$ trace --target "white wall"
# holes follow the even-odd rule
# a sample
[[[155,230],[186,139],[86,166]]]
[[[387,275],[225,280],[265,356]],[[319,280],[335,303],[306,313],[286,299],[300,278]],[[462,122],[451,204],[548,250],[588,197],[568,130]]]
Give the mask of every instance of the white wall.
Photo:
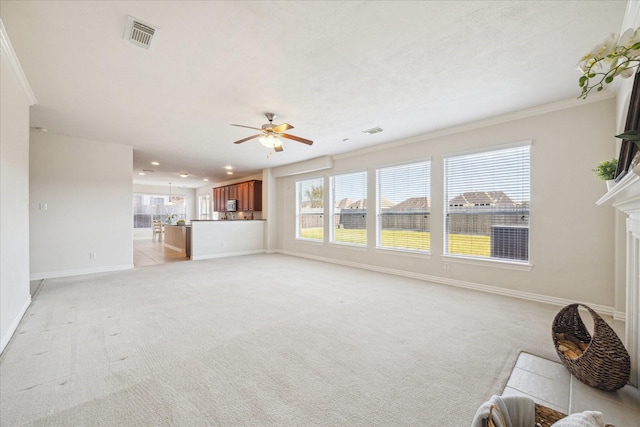
[[[133,153],[132,147],[118,144],[32,131],[30,155],[30,218],[31,278],[45,278],[133,268],[132,213],[132,181],[131,177]],[[90,259],[90,253],[96,253],[95,259]],[[40,209],[41,205],[46,203],[47,209]]]
[[[0,57],[1,61],[0,76],[0,353],[6,347],[31,301],[29,278],[29,106],[36,101],[26,81],[0,20]]]
[[[584,301],[606,311],[624,310],[624,306],[618,308],[614,290],[613,211],[599,208],[594,203],[606,191],[605,183],[594,176],[592,170],[601,160],[611,158],[615,127],[615,103],[613,98],[598,101],[569,101],[540,109],[545,112],[530,117],[531,112],[511,115],[508,121],[495,120],[490,124],[475,129],[470,125],[455,133],[414,139],[412,143],[394,143],[383,149],[373,149],[334,157],[333,169],[277,179],[277,220],[278,247],[286,253],[363,266],[381,271],[391,271],[450,284],[473,287],[553,302]],[[367,249],[356,249],[327,244],[312,244],[295,240],[295,181],[299,179],[365,169],[369,172],[369,206],[375,206],[375,167],[430,156],[432,160],[432,189],[431,256],[417,257],[375,250],[375,239],[370,238]],[[443,155],[515,142],[533,139],[531,154],[531,202],[530,269],[510,269],[501,264],[482,262],[455,262],[447,258],[449,269],[444,269],[443,248]]]

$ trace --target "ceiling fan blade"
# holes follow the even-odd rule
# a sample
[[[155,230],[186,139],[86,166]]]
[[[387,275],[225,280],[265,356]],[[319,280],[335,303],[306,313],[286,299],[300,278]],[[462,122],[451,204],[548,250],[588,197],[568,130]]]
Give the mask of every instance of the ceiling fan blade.
[[[258,134],[251,136],[234,142],[235,144],[239,144],[257,137],[261,136],[263,134]]]
[[[278,146],[274,146],[275,153],[276,152],[282,152],[283,150],[283,149],[282,145],[276,145]]]
[[[235,124],[231,124],[231,126],[241,127],[246,128],[262,131],[262,130],[263,129],[254,127],[248,126]]]
[[[313,143],[313,141],[299,137],[292,135],[282,133],[278,136],[289,139],[297,141],[308,145],[312,145]]]
[[[293,129],[294,127],[291,125],[287,123],[284,123],[274,127],[273,130],[278,133],[281,133],[289,129]]]

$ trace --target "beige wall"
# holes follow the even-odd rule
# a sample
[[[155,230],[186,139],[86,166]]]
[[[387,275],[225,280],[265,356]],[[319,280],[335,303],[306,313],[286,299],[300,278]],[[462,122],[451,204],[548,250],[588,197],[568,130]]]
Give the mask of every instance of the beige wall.
[[[31,278],[44,278],[133,268],[132,205],[132,147],[118,144],[32,131],[30,157],[30,216]],[[47,210],[40,209],[40,203],[47,203]],[[95,259],[90,259],[90,253],[96,253]]]
[[[0,352],[4,350],[24,313],[31,302],[29,284],[29,107],[32,102],[18,76],[21,70],[17,62],[10,62],[11,54],[4,49],[10,44],[2,26],[0,34],[2,39],[0,57],[1,61],[0,78]]]
[[[598,101],[572,101],[546,107],[546,112],[531,116],[525,114],[513,115],[510,120],[437,137],[413,138],[415,142],[390,144],[386,149],[364,151],[334,157],[333,169],[277,179],[277,216],[278,248],[288,253],[360,265],[382,271],[394,271],[411,276],[431,279],[446,283],[497,290],[552,302],[583,301],[612,312],[624,310],[614,296],[614,223],[612,210],[598,208],[594,203],[606,191],[605,184],[593,175],[592,169],[600,161],[612,157],[615,129],[615,101],[611,98]],[[369,172],[369,206],[375,206],[375,167],[425,157],[432,158],[432,205],[431,256],[409,256],[375,249],[375,234],[370,231],[368,247],[364,249],[300,242],[295,240],[295,180],[365,169]],[[506,264],[458,261],[443,257],[443,155],[496,146],[531,139],[531,200],[530,271],[507,268]]]

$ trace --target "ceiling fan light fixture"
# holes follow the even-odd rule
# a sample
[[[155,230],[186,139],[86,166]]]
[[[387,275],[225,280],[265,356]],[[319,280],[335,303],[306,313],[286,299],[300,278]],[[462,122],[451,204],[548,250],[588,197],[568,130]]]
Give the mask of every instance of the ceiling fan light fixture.
[[[282,145],[282,141],[274,135],[270,134],[268,135],[262,136],[259,138],[259,142],[264,146],[271,149],[272,148],[279,147]]]

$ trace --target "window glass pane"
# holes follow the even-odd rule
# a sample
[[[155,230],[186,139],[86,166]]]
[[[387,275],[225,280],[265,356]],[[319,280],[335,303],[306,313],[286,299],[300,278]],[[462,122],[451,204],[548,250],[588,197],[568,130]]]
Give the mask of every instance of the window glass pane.
[[[359,245],[365,246],[367,242],[366,216],[367,208],[367,186],[366,184],[367,176],[366,172],[359,172],[350,174],[338,175],[331,177],[332,189],[332,207],[330,241],[336,243]]]
[[[323,177],[314,179],[306,180],[296,182],[296,202],[297,206],[296,217],[296,238],[320,241],[324,241],[324,194]]]
[[[204,220],[208,220],[212,219],[212,196],[208,194],[199,196],[199,213],[198,218]]]
[[[430,247],[430,161],[382,168],[377,169],[378,198],[377,203],[377,247],[391,249],[397,249],[428,252]]]
[[[151,228],[152,224],[152,220],[160,220],[164,223],[167,223],[169,218],[172,218],[172,223],[175,224],[177,220],[182,219],[186,220],[186,198],[182,196],[171,195],[171,204],[169,204],[169,195],[155,195],[151,194],[133,193],[133,217],[134,228]]]
[[[530,145],[445,158],[445,196],[447,202],[445,206],[445,254],[525,262],[529,261],[530,148]]]

